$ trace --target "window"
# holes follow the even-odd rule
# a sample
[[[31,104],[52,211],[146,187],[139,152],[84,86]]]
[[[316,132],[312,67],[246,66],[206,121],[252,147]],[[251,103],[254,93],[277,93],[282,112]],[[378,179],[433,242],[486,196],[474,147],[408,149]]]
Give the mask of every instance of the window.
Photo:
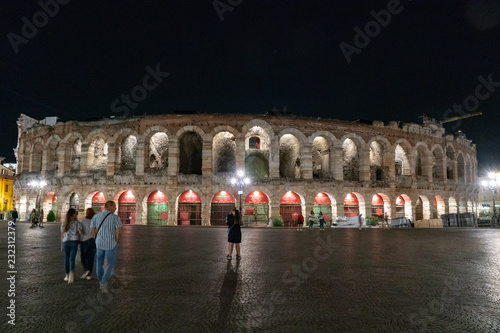
[[[260,138],[258,137],[251,137],[249,140],[249,149],[260,149]]]

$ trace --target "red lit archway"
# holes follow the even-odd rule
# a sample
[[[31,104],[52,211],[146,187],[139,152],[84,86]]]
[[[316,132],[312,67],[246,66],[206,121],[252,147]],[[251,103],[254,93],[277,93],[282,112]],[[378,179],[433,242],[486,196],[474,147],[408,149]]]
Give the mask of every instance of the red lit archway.
[[[283,219],[284,226],[288,226],[297,227],[297,219],[299,215],[302,211],[302,201],[300,197],[296,192],[289,191],[283,195],[280,200],[280,214]]]
[[[244,204],[244,213],[245,217],[250,223],[261,224],[267,224],[269,217],[269,198],[263,191],[255,191],[251,192],[246,196]]]
[[[181,194],[178,199],[178,225],[201,225],[201,197],[195,192],[190,190]]]
[[[359,215],[359,202],[357,197],[355,193],[351,193],[347,194],[344,200],[344,216],[347,217],[354,217]]]
[[[147,224],[160,225],[166,225],[168,220],[168,213],[169,209],[167,196],[161,191],[157,191],[152,193],[148,196],[147,203]]]
[[[378,194],[374,194],[372,198],[371,204],[372,216],[377,216],[380,220],[383,219],[384,213],[384,201],[382,197]]]
[[[136,218],[135,219],[136,211],[136,201],[135,197],[132,192],[129,190],[122,193],[119,198],[118,216],[120,217],[122,224],[135,224]]]
[[[226,219],[227,215],[231,212],[231,210],[235,208],[235,200],[233,196],[229,192],[225,191],[220,191],[212,197],[211,206],[211,225],[226,225]]]
[[[104,194],[101,192],[97,192],[92,198],[92,207],[95,212],[100,212],[105,209],[104,208],[106,201]]]
[[[314,206],[313,210],[315,215],[318,216],[319,212],[323,212],[324,220],[328,222],[331,218],[332,208],[332,202],[328,194],[323,192],[319,192],[316,196],[314,200]]]

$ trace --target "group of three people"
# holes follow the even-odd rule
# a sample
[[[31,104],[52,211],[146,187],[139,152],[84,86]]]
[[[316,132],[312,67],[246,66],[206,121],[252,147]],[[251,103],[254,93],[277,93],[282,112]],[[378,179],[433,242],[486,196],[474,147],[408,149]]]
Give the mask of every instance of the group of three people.
[[[112,200],[105,203],[105,209],[96,215],[92,208],[87,208],[85,219],[80,222],[77,218],[78,212],[71,207],[68,211],[65,219],[61,225],[61,249],[64,253],[65,259],[65,276],[64,280],[70,284],[74,282],[75,260],[78,248],[80,244],[81,260],[84,272],[81,278],[91,280],[92,272],[94,263],[94,259],[97,253],[96,270],[97,277],[100,283],[100,289],[104,292],[108,291],[108,282],[111,277],[117,258],[117,244],[121,234],[121,229],[122,224],[119,217],[113,213],[116,211],[116,205]],[[107,265],[104,270],[104,262],[107,261]]]
[[[309,228],[312,229],[314,223],[316,219],[316,217],[313,210],[311,210],[308,219]],[[325,223],[325,221],[324,214],[320,211],[318,215],[318,219],[320,224],[320,230],[324,231]],[[298,226],[297,231],[302,231],[303,223],[304,225],[304,218],[303,216],[300,212],[297,218],[297,224]]]

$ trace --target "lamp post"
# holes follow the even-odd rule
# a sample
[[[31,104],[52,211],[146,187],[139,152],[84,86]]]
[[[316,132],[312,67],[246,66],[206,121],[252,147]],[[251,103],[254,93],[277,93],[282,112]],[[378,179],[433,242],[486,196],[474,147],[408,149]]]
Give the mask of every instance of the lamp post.
[[[37,197],[36,202],[36,209],[40,209],[41,207],[40,198],[41,200],[41,192],[43,188],[44,187],[48,184],[47,183],[46,181],[42,179],[43,180],[34,180],[29,183],[29,186],[34,188],[38,189]]]
[[[250,184],[250,179],[246,177],[245,178],[244,171],[240,170],[238,171],[237,172],[237,177],[233,177],[231,180],[231,184],[234,185],[239,186],[238,195],[239,193],[240,200],[239,209],[241,215],[242,209],[242,199],[243,189],[243,185],[247,185]]]
[[[495,198],[497,193],[497,185],[496,174],[494,173],[489,173],[488,176],[489,180],[483,180],[482,185],[484,188],[488,188],[492,191],[493,211],[492,219],[495,223],[497,217],[496,212],[495,202]]]

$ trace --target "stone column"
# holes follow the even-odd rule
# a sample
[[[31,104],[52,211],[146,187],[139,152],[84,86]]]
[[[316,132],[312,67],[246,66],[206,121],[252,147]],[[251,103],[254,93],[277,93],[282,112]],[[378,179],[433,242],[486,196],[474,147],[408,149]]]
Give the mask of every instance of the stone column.
[[[245,139],[243,138],[239,138],[236,142],[236,169],[239,170],[244,170],[246,175],[245,164]]]
[[[272,138],[270,150],[270,159],[269,163],[270,173],[271,178],[278,178],[280,177],[279,166],[279,140],[278,136],[275,136],[273,140]]]
[[[370,162],[369,157],[370,151],[368,147],[361,147],[363,148],[359,148],[359,157],[360,161],[359,172],[359,180],[362,181],[370,181]]]
[[[48,149],[49,148],[45,149],[44,149],[42,153],[41,164],[41,171],[40,173],[42,177],[44,177],[46,173],[47,169],[48,150]]]
[[[136,200],[136,214],[135,218],[136,220],[136,224],[147,224],[147,218],[146,216],[146,220],[143,221],[143,211],[142,200]]]
[[[145,160],[145,148],[144,141],[141,137],[141,139],[138,139],[137,143],[136,156],[136,176],[142,177],[144,176]]]
[[[301,177],[304,179],[311,179],[313,178],[312,165],[312,144],[310,143],[304,143],[303,150],[302,148],[301,165]]]
[[[61,178],[63,177],[66,170],[71,170],[71,162],[70,160],[71,156],[66,156],[66,147],[62,146],[61,148],[61,145],[56,153],[58,157],[58,168],[56,176],[57,178]],[[69,166],[69,168],[66,167]]]
[[[210,140],[203,140],[202,159],[202,174],[204,177],[207,176],[211,177],[212,175],[212,141]]]
[[[391,151],[386,152],[385,150],[384,153],[384,164],[387,168],[388,166],[389,173],[388,178],[390,182],[394,182],[395,180],[395,149],[392,149],[392,147],[391,147]]]
[[[337,201],[336,207],[337,211],[337,217],[341,217],[344,216],[344,198],[339,198]]]
[[[343,180],[343,151],[342,147],[334,147],[332,151],[332,163],[331,167],[333,175],[334,180]],[[338,215],[343,217],[343,209],[342,211],[342,215]]]
[[[432,160],[431,156],[421,156],[422,160],[422,172],[423,176],[425,176],[428,181],[431,182],[433,181],[432,168]]]
[[[108,147],[107,166],[106,173],[107,177],[113,177],[115,172],[117,156],[116,155],[115,144],[113,143],[108,143]]]
[[[88,156],[89,144],[83,144],[82,142],[81,151],[80,170],[80,177],[85,177],[87,176],[88,162]]]
[[[178,172],[179,168],[179,143],[176,137],[173,139],[169,139],[168,152],[168,168],[167,172],[169,177],[174,177],[176,180]]]

